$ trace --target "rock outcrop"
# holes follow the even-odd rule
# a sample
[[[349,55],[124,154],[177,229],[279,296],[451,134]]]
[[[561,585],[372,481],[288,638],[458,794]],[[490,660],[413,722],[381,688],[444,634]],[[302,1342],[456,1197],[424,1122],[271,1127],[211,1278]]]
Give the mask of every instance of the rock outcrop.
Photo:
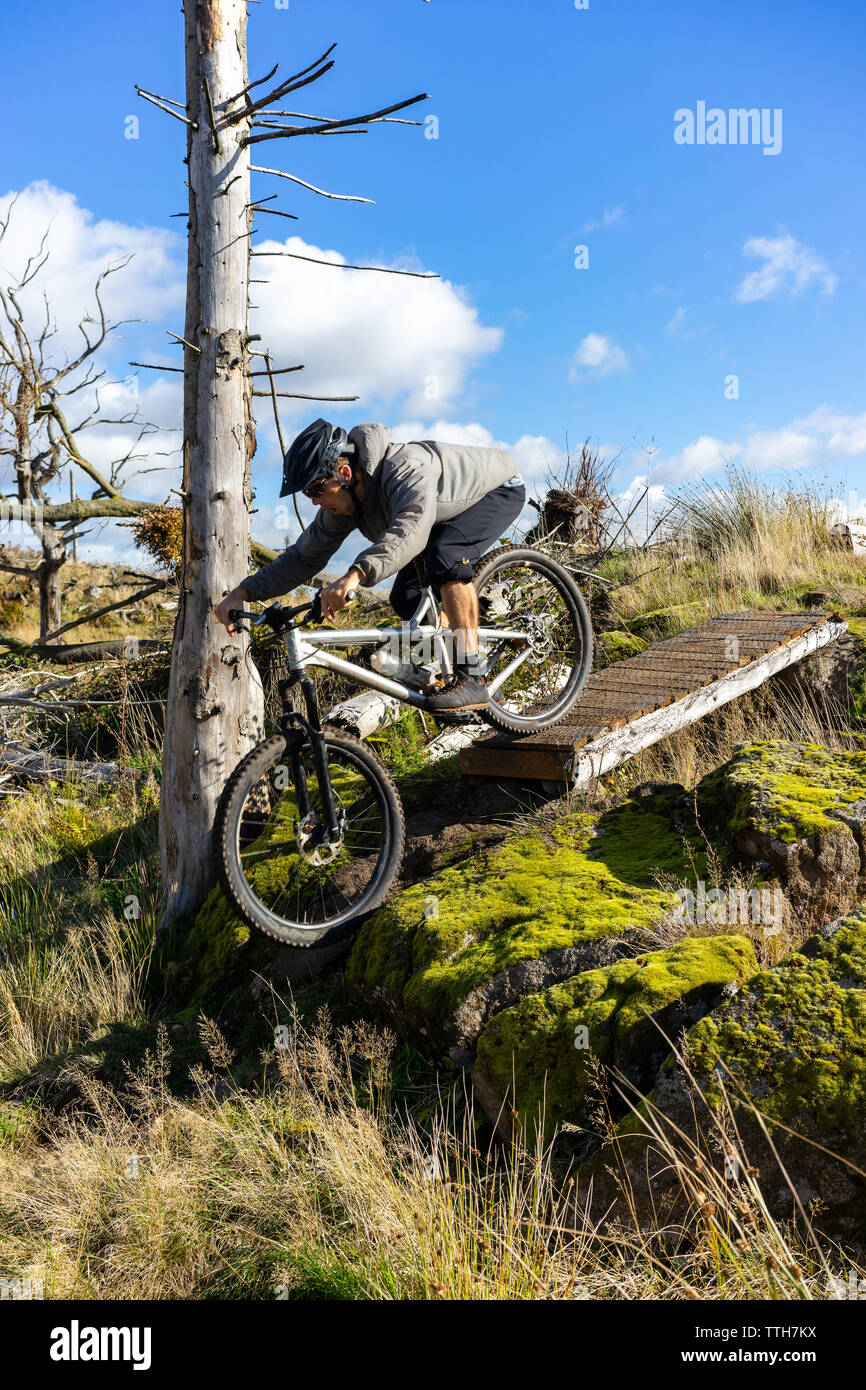
[[[668,1058],[646,1100],[648,1111],[662,1117],[674,1137],[679,1130],[700,1148],[705,1162],[719,1168],[721,1144],[712,1142],[713,1116],[722,1118],[729,1102],[741,1141],[771,1212],[780,1219],[800,1215],[799,1206],[825,1232],[862,1241],[866,1235],[866,911],[861,909],[824,927],[776,967],[757,973],[735,997],[723,1003],[688,1032],[683,1060]],[[616,1214],[622,1204],[615,1171],[627,1181],[630,1201],[649,1224],[662,1212],[672,1216],[684,1201],[665,1145],[649,1135],[638,1112],[622,1123],[617,1144],[606,1147],[583,1171],[584,1186],[592,1177],[594,1211]]]
[[[866,753],[831,750],[817,745],[776,741],[742,746],[728,762],[700,783],[696,793],[702,824],[711,836],[728,841],[739,853],[776,871],[784,881],[791,906],[802,923],[802,938],[813,928],[854,908],[864,892],[866,801]]]
[[[529,1139],[543,1118],[545,1136],[549,1138],[559,1123],[584,1121],[586,1101],[593,1098],[593,1066],[598,1062],[615,1069],[640,1091],[647,1091],[679,1036],[758,970],[753,945],[743,936],[712,936],[686,939],[671,948],[648,953],[581,974],[500,1012],[488,1022],[479,1039],[473,1083],[491,1119],[505,1132],[511,1132],[515,1110]]]
[[[606,967],[623,955],[636,955],[647,943],[646,933],[675,909],[675,893],[657,886],[656,875],[693,873],[688,860],[703,863],[700,844],[689,845],[667,818],[629,802],[601,815],[576,813],[530,827],[502,844],[399,893],[365,923],[348,961],[347,982],[354,995],[403,1033],[415,1037],[432,1054],[447,1052],[456,1063],[465,1064],[487,1019],[519,1000],[588,970]]]

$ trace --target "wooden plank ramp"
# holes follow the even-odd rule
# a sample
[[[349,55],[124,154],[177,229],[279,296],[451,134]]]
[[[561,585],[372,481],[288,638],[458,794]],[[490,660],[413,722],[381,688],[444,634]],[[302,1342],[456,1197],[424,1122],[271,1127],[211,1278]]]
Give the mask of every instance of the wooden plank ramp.
[[[700,719],[722,705],[763,684],[770,677],[838,639],[848,626],[837,613],[813,612],[786,613],[744,612],[719,616],[590,675],[577,704],[563,723],[527,737],[495,732],[461,749],[461,770],[466,774],[563,781],[575,787],[585,786],[641,750]]]

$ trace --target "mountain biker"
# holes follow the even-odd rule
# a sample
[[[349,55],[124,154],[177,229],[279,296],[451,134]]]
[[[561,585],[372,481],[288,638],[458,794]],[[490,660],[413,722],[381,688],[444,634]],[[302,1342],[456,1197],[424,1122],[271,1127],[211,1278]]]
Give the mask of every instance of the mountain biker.
[[[346,573],[321,591],[321,614],[329,619],[345,605],[349,591],[358,586],[370,587],[395,574],[389,600],[400,617],[409,620],[421,599],[421,583],[415,561],[422,560],[427,580],[441,600],[455,643],[454,675],[428,701],[430,709],[447,711],[482,707],[490,699],[478,656],[479,605],[472,567],[518,517],[525,501],[525,486],[510,455],[500,449],[425,441],[390,443],[390,430],[382,424],[360,424],[348,432],[320,418],[300,432],[285,455],[281,496],[301,491],[320,508],[299,539],[267,566],[246,578],[215,606],[215,617],[233,632],[229,612],[247,602],[271,599],[310,581],[356,528],[371,543],[358,554]]]

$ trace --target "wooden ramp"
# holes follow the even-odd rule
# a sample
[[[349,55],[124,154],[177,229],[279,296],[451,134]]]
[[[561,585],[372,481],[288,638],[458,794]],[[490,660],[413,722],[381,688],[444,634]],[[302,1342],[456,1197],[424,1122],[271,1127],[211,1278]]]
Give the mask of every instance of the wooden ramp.
[[[521,737],[499,732],[480,739],[461,750],[461,769],[466,774],[566,781],[580,788],[653,743],[668,736],[764,682],[773,675],[838,639],[848,626],[838,615],[816,612],[786,613],[745,612],[719,616],[591,675],[568,720],[542,733]]]

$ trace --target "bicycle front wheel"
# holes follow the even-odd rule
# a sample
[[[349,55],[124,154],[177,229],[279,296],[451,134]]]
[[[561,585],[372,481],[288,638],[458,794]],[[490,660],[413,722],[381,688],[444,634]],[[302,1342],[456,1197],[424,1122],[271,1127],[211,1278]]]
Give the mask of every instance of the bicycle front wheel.
[[[228,899],[244,921],[288,945],[303,947],[337,939],[352,929],[384,900],[399,870],[404,842],[404,816],[395,785],[370,748],[342,731],[326,729],[325,740],[329,776],[341,831],[339,839],[328,844],[322,833],[325,822],[322,793],[309,744],[290,754],[284,735],[276,735],[256,747],[241,761],[223,791],[213,833],[220,880]]]
[[[486,671],[491,696],[481,715],[488,723],[511,732],[527,734],[554,726],[568,714],[580,695],[592,665],[593,637],[589,613],[581,592],[566,570],[545,554],[530,547],[502,547],[484,558],[474,580],[479,597],[480,625],[494,634],[485,639]],[[496,642],[496,627],[525,631],[528,644],[522,649],[507,640]]]

